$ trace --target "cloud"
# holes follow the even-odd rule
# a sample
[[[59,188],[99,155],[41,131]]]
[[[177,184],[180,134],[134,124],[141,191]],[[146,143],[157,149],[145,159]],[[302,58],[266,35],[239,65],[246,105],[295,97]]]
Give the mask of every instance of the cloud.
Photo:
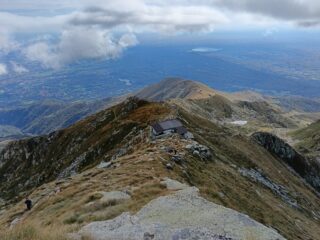
[[[253,0],[214,0],[210,1],[213,6],[222,7],[230,11],[237,12],[245,12],[253,14],[262,15],[281,20],[290,21],[297,23],[301,21],[320,21],[320,2],[317,0],[260,0],[261,1]]]
[[[161,4],[179,4],[187,6],[190,5],[196,5],[215,9],[215,10],[223,12],[229,19],[235,28],[238,24],[242,25],[243,23],[239,17],[239,14],[253,15],[258,23],[260,19],[269,18],[271,25],[276,20],[280,23],[293,23],[297,25],[302,25],[301,22],[320,22],[320,1],[316,0],[245,0],[175,0],[167,1],[160,0],[156,1],[152,1]],[[245,22],[245,25],[247,22],[243,19]]]
[[[0,63],[0,76],[3,75],[7,74],[8,73],[7,70],[7,66],[4,64]]]
[[[27,16],[19,15],[7,12],[0,12],[0,23],[1,29],[13,29],[21,31],[34,31],[51,30],[59,28],[67,22],[75,24],[80,24],[97,25],[109,28],[121,25],[130,25],[136,27],[146,26],[159,27],[159,30],[166,29],[181,29],[188,30],[190,27],[193,31],[197,27],[206,29],[211,26],[220,25],[231,20],[235,27],[242,22],[232,21],[239,18],[234,18],[234,14],[250,14],[267,17],[274,19],[286,21],[291,21],[296,23],[303,22],[318,22],[320,18],[320,2],[316,0],[210,0],[119,0],[115,1],[93,0],[70,0],[66,1],[60,0],[53,1],[45,0],[33,0],[32,4],[27,0],[4,0],[0,2],[0,9],[10,11],[25,9],[26,13],[30,9],[41,9],[43,16],[46,12],[49,17],[37,16]],[[61,11],[60,15],[49,16],[54,10],[69,9],[68,13]]]
[[[16,73],[19,74],[21,74],[29,72],[29,70],[20,64],[17,63],[13,61],[10,62],[12,70]]]
[[[65,65],[84,59],[97,59],[101,58],[106,59],[113,59],[119,57],[126,48],[136,45],[138,42],[134,34],[124,34],[119,38],[115,38],[107,31],[94,28],[86,28],[78,27],[63,32],[59,41],[57,44],[49,44],[46,42],[38,42],[29,46],[24,52],[25,56],[32,61],[39,61],[44,67],[58,69]]]
[[[1,0],[0,5],[0,49],[0,54],[4,55],[14,51],[21,50],[29,60],[40,62],[43,66],[51,68],[59,68],[67,64],[84,59],[102,58],[109,59],[118,58],[125,49],[138,43],[135,34],[150,32],[162,34],[192,33],[196,32],[203,33],[211,32],[216,28],[238,29],[247,26],[258,26],[264,29],[278,29],[279,25],[293,25],[303,27],[320,27],[320,2],[316,0],[188,0],[119,0],[115,1],[95,0],[58,0],[54,1],[44,0],[33,0],[31,4],[29,0]],[[29,34],[39,39],[43,36],[59,36],[58,39],[38,40],[28,44],[19,41],[13,37],[20,34]],[[272,31],[266,31],[264,35],[271,35]]]
[[[316,27],[320,26],[320,20],[312,20],[308,21],[302,21],[298,22],[298,25],[302,27],[310,28],[312,27]]]
[[[79,26],[96,26],[109,29],[112,28],[125,26],[132,29],[156,32],[172,32],[183,31],[181,32],[209,31],[213,30],[215,26],[228,22],[228,20],[223,13],[211,8],[200,6],[171,6],[169,5],[165,7],[161,6],[151,6],[145,5],[141,9],[123,8],[117,9],[98,7],[94,7],[86,8],[84,11],[76,13],[70,20],[71,24]]]
[[[116,2],[102,3],[103,7],[99,5],[85,8],[81,11],[72,12],[68,15],[56,17],[55,21],[40,18],[38,22],[29,17],[22,19],[39,32],[47,28],[58,28],[63,25],[61,22],[65,21],[65,25],[63,29],[58,43],[52,44],[51,41],[38,41],[28,46],[23,52],[26,57],[30,60],[40,62],[44,67],[57,69],[77,61],[84,59],[94,59],[98,58],[109,59],[113,59],[119,57],[126,48],[136,45],[138,41],[134,33],[146,32],[144,31],[163,33],[191,32],[210,31],[217,25],[227,21],[224,15],[215,10],[204,7],[190,6],[176,6],[164,7],[153,5],[148,5],[144,1],[134,0],[129,2],[120,0]],[[12,24],[12,28],[20,30],[24,28],[24,24],[18,21]],[[112,37],[120,34],[121,36],[117,38]],[[36,24],[41,21],[41,25]]]
[[[36,41],[26,46],[23,46],[22,52],[29,60],[40,62],[44,67],[57,69],[74,62],[84,59],[94,59],[98,58],[111,59],[118,58],[126,48],[136,45],[138,43],[135,33],[148,32],[166,33],[211,31],[215,26],[227,21],[227,18],[220,12],[210,8],[204,7],[175,5],[162,6],[155,4],[151,4],[141,0],[132,0],[128,2],[123,0],[113,1],[80,1],[85,5],[90,4],[82,9],[78,9],[62,15],[45,17],[41,16],[23,16],[6,12],[0,12],[0,29],[4,29],[7,33],[6,40],[15,34],[25,34],[33,33],[37,39],[41,35],[47,35],[53,33],[60,36],[57,43],[51,40],[41,41]],[[0,49],[6,49],[6,53],[10,52],[7,40],[0,42]],[[9,8],[14,6],[7,1],[4,7]],[[27,3],[25,0],[17,0],[22,6]],[[45,6],[44,1],[38,4]],[[48,3],[48,7],[54,7]]]
[[[5,31],[2,31],[2,33],[0,29],[0,54],[7,54],[12,51],[19,49],[19,43],[12,39],[9,34]]]
[[[55,16],[50,16],[46,17],[40,16],[25,16],[11,13],[7,12],[0,12],[0,27],[1,31],[6,31],[7,34],[18,33],[31,33],[33,34],[38,33],[42,33],[55,32],[59,31],[66,26],[66,24],[71,16],[70,14],[59,15]]]
[[[39,9],[49,9],[47,8],[54,9],[58,9],[71,7],[80,6],[79,3],[83,0],[57,0],[53,1],[47,0],[33,0],[32,3],[28,0],[1,0],[0,5],[0,9],[6,10],[27,9],[32,9],[30,10]]]
[[[274,35],[274,34],[278,32],[278,29],[274,28],[268,28],[270,29],[266,29],[263,33],[262,35],[265,37],[269,37]]]

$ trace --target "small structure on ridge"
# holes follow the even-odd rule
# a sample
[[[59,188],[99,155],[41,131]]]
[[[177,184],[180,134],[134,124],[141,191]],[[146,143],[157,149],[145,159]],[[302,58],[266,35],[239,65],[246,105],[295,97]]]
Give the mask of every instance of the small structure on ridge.
[[[192,133],[189,132],[178,119],[170,119],[172,120],[161,121],[163,122],[158,122],[152,125],[152,135],[155,137],[160,137],[176,133],[180,135],[185,138],[189,139],[193,138],[193,137]]]

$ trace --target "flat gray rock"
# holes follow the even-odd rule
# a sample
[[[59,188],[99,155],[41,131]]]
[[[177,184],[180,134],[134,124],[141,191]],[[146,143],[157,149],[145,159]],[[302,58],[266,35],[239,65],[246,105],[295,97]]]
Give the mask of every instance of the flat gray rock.
[[[198,189],[193,187],[189,187],[170,195],[157,198],[149,203],[136,214],[132,215],[125,213],[111,220],[99,222],[94,222],[82,228],[79,233],[82,236],[89,236],[94,240],[167,240],[191,240],[195,239],[208,240],[223,239],[228,240],[239,239],[274,240],[283,240],[284,238],[275,231],[253,220],[247,216],[238,212],[210,202],[206,200],[198,195]]]
[[[107,162],[102,161],[98,166],[97,164],[97,168],[100,169],[109,168],[112,164],[112,162],[111,161]]]
[[[100,200],[100,202],[104,202],[117,201],[122,201],[130,199],[131,197],[130,195],[122,191],[113,191],[109,192],[100,192],[103,196]]]
[[[189,186],[185,184],[179,182],[175,180],[173,180],[169,178],[164,178],[164,180],[159,183],[162,183],[160,184],[164,186],[169,190],[182,190],[188,188]]]

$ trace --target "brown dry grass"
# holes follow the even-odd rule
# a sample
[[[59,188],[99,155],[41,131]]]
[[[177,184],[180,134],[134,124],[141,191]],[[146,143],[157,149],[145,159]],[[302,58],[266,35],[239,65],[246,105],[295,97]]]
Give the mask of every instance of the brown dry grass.
[[[151,200],[159,196],[169,193],[159,182],[161,178],[167,176],[168,172],[161,162],[152,158],[155,153],[154,146],[149,144],[143,146],[152,149],[146,153],[144,148],[136,150],[134,154],[125,156],[116,160],[120,167],[112,168],[103,170],[94,168],[86,171],[70,179],[63,183],[52,182],[41,187],[32,193],[30,197],[34,200],[40,198],[39,200],[34,201],[35,205],[32,211],[24,213],[24,204],[21,202],[10,209],[5,215],[0,217],[0,228],[7,228],[11,221],[18,217],[22,217],[26,223],[35,219],[39,220],[43,226],[56,226],[65,225],[78,228],[92,221],[105,220],[113,218],[124,212],[136,212]],[[100,203],[101,194],[98,192],[104,192],[122,190],[129,189],[131,193],[131,199],[127,201],[104,203]],[[58,184],[60,188],[60,192],[55,194],[42,195],[50,189],[55,190]],[[17,232],[21,231],[17,229]]]
[[[159,149],[164,146],[170,146],[183,151],[182,141],[177,139],[162,140],[156,143],[146,142],[135,149],[134,153],[117,159],[115,165],[120,163],[119,167],[101,170],[94,168],[72,178],[66,185],[62,184],[60,193],[40,201],[25,220],[39,219],[46,226],[60,226],[65,225],[66,229],[77,228],[92,221],[114,218],[123,212],[136,212],[152,199],[170,193],[159,184],[161,177],[168,177],[182,181],[187,181],[191,184],[197,186],[204,197],[212,201],[234,209],[246,214],[258,221],[268,226],[272,226],[289,239],[316,239],[320,232],[318,228],[319,222],[312,219],[304,209],[298,210],[290,207],[271,191],[260,184],[251,181],[241,176],[236,168],[232,166],[251,168],[258,167],[268,174],[268,177],[279,184],[283,185],[291,191],[300,193],[299,204],[307,209],[320,209],[317,199],[313,193],[302,183],[300,179],[290,173],[288,169],[264,150],[256,146],[245,138],[240,136],[229,137],[229,132],[203,119],[183,116],[186,120],[188,128],[194,132],[200,142],[211,147],[215,155],[216,161],[205,162],[186,154],[185,158],[188,176],[183,175],[181,166],[176,165],[173,171],[168,171],[164,166],[169,157]],[[128,201],[105,204],[99,203],[99,196],[94,193],[101,191],[111,191],[129,189],[133,197]],[[21,209],[15,205],[6,215],[8,219],[0,219],[0,229],[2,224],[8,224]],[[136,121],[141,118],[150,110],[148,105],[139,110],[129,116]],[[296,221],[306,222],[301,229],[296,227]],[[31,197],[40,196],[42,190],[38,189]],[[51,182],[46,188],[55,188],[55,182]],[[255,238],[248,233],[248,239]],[[93,202],[93,205],[85,206],[89,202]]]
[[[30,222],[30,221],[26,223],[21,223],[15,226],[13,229],[9,230],[2,231],[0,234],[0,239],[3,240],[67,240],[67,229],[63,226],[47,226],[45,227],[40,224],[37,222]]]
[[[227,132],[220,135],[222,129],[217,128],[217,126],[203,119],[200,119],[196,116],[190,117],[181,112],[187,119],[189,129],[195,134],[198,140],[213,149],[217,161],[206,163],[189,158],[188,166],[189,180],[192,184],[198,187],[205,198],[209,200],[246,214],[261,223],[276,229],[284,236],[289,239],[317,239],[320,233],[319,228],[319,220],[312,217],[312,211],[316,212],[320,210],[319,199],[312,189],[305,184],[301,179],[292,173],[285,164],[275,158],[265,150],[243,136],[239,135],[233,135]],[[277,195],[263,185],[244,177],[239,173],[238,168],[249,168],[261,169],[272,181],[285,187],[298,202],[300,209],[293,208],[284,201]],[[302,228],[297,228],[297,222],[301,222],[305,223]]]

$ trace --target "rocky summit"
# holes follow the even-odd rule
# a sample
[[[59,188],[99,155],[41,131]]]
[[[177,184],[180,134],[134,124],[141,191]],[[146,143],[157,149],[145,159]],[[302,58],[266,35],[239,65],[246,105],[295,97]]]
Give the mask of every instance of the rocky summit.
[[[223,239],[228,240],[275,239],[320,239],[319,163],[318,138],[320,131],[317,122],[310,125],[315,115],[283,109],[274,98],[252,93],[228,94],[213,90],[196,82],[176,79],[170,83],[182,87],[175,93],[168,80],[138,93],[143,100],[137,97],[130,97],[111,107],[106,108],[77,122],[66,128],[57,130],[46,135],[31,137],[6,143],[0,155],[0,239],[11,240],[102,240],[106,239],[119,240],[162,240]],[[25,197],[32,199],[32,207],[30,211],[25,210]],[[171,91],[166,93],[161,87],[167,84]],[[157,123],[166,124],[156,132]]]

